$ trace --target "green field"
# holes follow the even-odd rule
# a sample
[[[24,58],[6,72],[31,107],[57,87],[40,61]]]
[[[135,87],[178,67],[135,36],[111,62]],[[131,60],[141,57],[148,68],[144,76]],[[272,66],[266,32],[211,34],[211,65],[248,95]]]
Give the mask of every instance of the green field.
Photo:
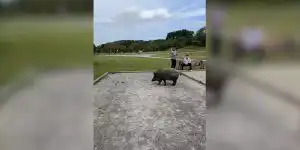
[[[96,78],[100,76],[106,72],[123,71],[144,71],[155,70],[161,68],[166,68],[170,67],[170,60],[165,59],[161,59],[145,58],[132,57],[114,56],[115,57],[107,56],[95,56],[94,63],[94,78]]]
[[[205,48],[192,47],[189,47],[180,49],[177,50],[178,58],[181,59],[188,53],[191,58],[192,59],[206,59],[207,55],[206,50],[205,52]],[[155,54],[152,56],[156,57],[160,57],[169,58],[170,54],[168,53],[171,51],[167,50],[169,51],[163,51],[151,53],[148,54]]]
[[[207,57],[207,51],[202,47],[196,47],[192,46],[194,47],[188,47],[182,48],[177,50],[178,58],[181,59],[188,53],[191,58],[192,59],[206,59]],[[170,58],[170,51],[169,49],[167,50],[152,52],[144,52],[141,54],[150,54],[154,57]],[[124,53],[121,55],[137,55],[137,53]],[[105,54],[99,54],[102,55],[107,55]]]
[[[33,68],[39,70],[43,70],[63,68],[73,68],[90,66],[92,59],[93,23],[91,17],[77,17],[67,18],[47,17],[29,17],[7,18],[0,18],[0,86],[8,82],[28,68]]]
[[[155,70],[161,68],[169,68],[171,64],[169,63],[171,63],[169,59],[147,58],[130,57],[116,56],[105,56],[101,54],[94,57],[94,78],[100,77],[103,73],[107,72],[122,71],[144,71]],[[178,52],[179,57],[177,58],[182,58],[184,55],[188,53],[192,59],[205,59],[206,57],[206,52],[204,48],[200,48],[190,47],[191,48],[187,48],[179,49]],[[155,57],[158,57],[169,58],[169,51],[160,51],[156,52],[147,52],[142,54],[154,54],[151,56]],[[124,55],[131,55],[135,54],[136,56],[136,53],[130,53]]]

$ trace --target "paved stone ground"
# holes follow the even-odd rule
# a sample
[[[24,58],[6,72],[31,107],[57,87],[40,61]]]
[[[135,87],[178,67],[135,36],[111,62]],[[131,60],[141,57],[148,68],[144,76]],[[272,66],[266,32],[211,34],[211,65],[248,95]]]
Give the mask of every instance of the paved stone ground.
[[[204,83],[206,83],[206,71],[193,71],[189,72],[184,72],[185,74],[191,77],[201,81]]]
[[[127,73],[125,74],[114,74],[95,85],[95,89],[94,134],[95,149],[108,150],[162,150],[166,149],[171,150],[204,150],[205,134],[205,122],[204,118],[205,104],[205,87],[191,80],[181,76],[176,86],[167,85],[167,86],[158,85],[155,83],[151,83],[152,73]]]

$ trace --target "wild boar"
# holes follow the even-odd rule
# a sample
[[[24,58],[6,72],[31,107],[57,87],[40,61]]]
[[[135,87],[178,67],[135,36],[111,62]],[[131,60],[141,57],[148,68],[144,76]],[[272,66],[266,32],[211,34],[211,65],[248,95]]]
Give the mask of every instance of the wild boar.
[[[171,85],[175,86],[177,82],[177,80],[180,74],[179,72],[173,69],[159,69],[153,73],[154,75],[152,79],[152,82],[157,81],[158,81],[158,85],[160,85],[161,81],[164,81],[164,85],[166,86],[166,81],[169,80],[173,82],[173,84]]]

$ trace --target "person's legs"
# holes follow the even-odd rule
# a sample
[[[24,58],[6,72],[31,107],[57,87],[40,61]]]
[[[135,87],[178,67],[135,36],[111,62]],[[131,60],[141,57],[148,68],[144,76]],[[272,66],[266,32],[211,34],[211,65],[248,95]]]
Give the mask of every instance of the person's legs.
[[[201,69],[205,68],[203,66],[203,61],[201,59],[199,63],[200,69]]]
[[[181,67],[183,71],[183,67],[186,66],[191,66],[189,64],[185,64],[183,63]]]
[[[171,59],[171,68],[173,68],[174,64],[173,63],[173,59]]]
[[[175,69],[176,67],[176,59],[172,59],[172,68]]]
[[[187,65],[189,66],[189,70],[192,70],[192,64],[190,63]]]

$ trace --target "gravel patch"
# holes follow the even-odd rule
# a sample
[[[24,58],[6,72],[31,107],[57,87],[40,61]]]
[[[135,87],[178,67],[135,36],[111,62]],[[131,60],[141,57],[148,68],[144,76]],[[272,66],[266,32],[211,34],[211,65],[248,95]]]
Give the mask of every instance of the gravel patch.
[[[151,83],[152,73],[125,73],[123,74],[111,74],[105,79],[94,86],[95,93],[94,110],[94,141],[96,150],[162,150],[166,149],[171,150],[204,150],[205,134],[205,121],[204,117],[205,105],[205,87],[193,81],[182,76],[181,75],[176,86],[171,86],[171,82],[166,86]]]

